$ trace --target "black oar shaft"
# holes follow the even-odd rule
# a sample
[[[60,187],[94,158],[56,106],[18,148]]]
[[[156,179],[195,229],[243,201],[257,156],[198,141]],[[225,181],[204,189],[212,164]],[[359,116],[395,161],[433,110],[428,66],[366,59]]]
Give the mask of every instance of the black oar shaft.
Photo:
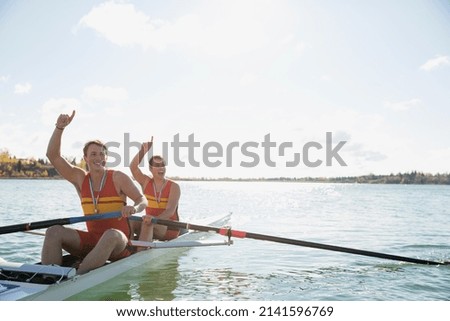
[[[413,258],[401,256],[382,253],[364,250],[357,249],[338,246],[318,243],[306,241],[284,238],[266,235],[257,234],[253,233],[247,233],[246,236],[248,238],[260,240],[264,240],[286,244],[288,244],[306,247],[320,249],[352,254],[386,259],[406,262],[419,264],[434,265],[441,265],[444,263]]]
[[[96,214],[84,216],[63,218],[32,222],[30,223],[24,223],[0,227],[0,235],[10,233],[21,232],[38,229],[47,228],[54,225],[65,225],[72,224],[89,221],[97,220],[101,220],[113,218],[118,218],[121,216],[121,212],[110,212],[106,213]]]
[[[69,219],[52,219],[54,220],[38,221],[39,222],[25,223],[12,225],[1,227],[0,228],[0,234],[5,234],[18,232],[39,229],[46,228],[55,225],[64,225],[69,224]]]
[[[366,256],[406,262],[419,264],[432,265],[446,265],[450,264],[449,262],[439,262],[419,259],[395,255],[357,249],[331,245],[293,239],[261,234],[247,232],[234,230],[227,228],[219,228],[215,227],[198,225],[155,218],[152,221],[157,224],[174,227],[209,232],[215,232],[225,236],[234,237],[255,239],[299,246],[320,249]]]

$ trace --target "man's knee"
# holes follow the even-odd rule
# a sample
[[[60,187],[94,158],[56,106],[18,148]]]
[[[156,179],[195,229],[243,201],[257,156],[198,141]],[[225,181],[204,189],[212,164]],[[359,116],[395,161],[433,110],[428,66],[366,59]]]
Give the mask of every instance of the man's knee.
[[[120,231],[116,229],[109,229],[105,231],[102,237],[103,241],[106,242],[110,242],[116,244],[126,242],[127,239],[123,232]]]
[[[45,236],[46,238],[55,239],[61,239],[64,233],[65,228],[63,226],[57,225],[56,225],[49,227],[46,231]]]

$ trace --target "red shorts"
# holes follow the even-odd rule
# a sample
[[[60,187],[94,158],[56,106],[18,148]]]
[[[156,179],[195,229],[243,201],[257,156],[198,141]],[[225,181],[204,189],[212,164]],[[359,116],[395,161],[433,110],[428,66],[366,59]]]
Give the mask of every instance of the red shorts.
[[[165,241],[166,240],[170,240],[174,239],[178,237],[180,233],[180,230],[178,229],[170,229],[168,228],[164,236]]]
[[[70,253],[84,259],[88,254],[96,245],[102,236],[104,234],[90,232],[79,230],[77,230],[78,234],[80,238],[80,246],[79,250],[75,253]],[[129,240],[128,243],[124,250],[120,253],[109,258],[111,261],[115,261],[121,259],[130,255],[133,253],[130,246],[131,244]]]

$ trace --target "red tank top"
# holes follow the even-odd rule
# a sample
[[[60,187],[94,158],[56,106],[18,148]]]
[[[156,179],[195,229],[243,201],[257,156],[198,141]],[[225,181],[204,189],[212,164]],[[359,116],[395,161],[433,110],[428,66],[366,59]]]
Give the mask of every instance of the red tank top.
[[[167,207],[167,205],[170,193],[172,182],[171,180],[167,180],[160,193],[156,193],[156,187],[152,178],[145,187],[144,194],[148,202],[148,206],[146,208],[146,214],[151,215],[156,217],[160,215]],[[179,220],[178,213],[178,207],[174,214],[168,219],[173,220]]]
[[[95,214],[95,209],[97,208],[99,214],[110,212],[121,211],[122,208],[126,203],[118,194],[114,185],[113,178],[114,170],[107,170],[104,185],[100,192],[94,191],[92,196],[89,180],[90,174],[88,173],[83,180],[81,192],[81,203],[84,215],[91,215]],[[121,230],[128,238],[130,235],[130,230],[128,220],[121,217],[119,218],[115,218],[102,220],[90,221],[86,221],[87,228],[89,232],[98,233],[103,234],[106,230],[111,228]],[[97,206],[93,203],[97,203]]]

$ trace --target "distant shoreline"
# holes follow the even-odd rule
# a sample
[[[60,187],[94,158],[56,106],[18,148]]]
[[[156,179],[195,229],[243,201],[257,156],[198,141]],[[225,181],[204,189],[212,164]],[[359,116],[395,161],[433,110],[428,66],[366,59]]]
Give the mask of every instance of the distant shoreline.
[[[31,177],[17,176],[19,177],[11,176],[0,176],[0,180],[9,180],[13,179],[18,180],[64,180],[64,178],[60,177]]]
[[[349,177],[320,177],[316,178],[312,177],[294,178],[289,177],[269,178],[229,178],[225,177],[219,178],[171,177],[167,177],[175,181],[221,182],[286,182],[309,183],[330,183],[353,184],[376,184],[399,185],[450,185],[450,174],[437,174],[435,175],[412,172],[413,173],[382,175],[368,175]],[[0,176],[0,179],[33,180],[63,180],[65,179],[58,175],[56,176],[48,177]]]
[[[265,177],[257,178],[233,178],[223,177],[219,178],[201,177],[183,177],[173,176],[168,178],[177,181],[220,181],[243,182],[294,182],[317,183],[338,183],[381,184],[406,184],[429,185],[450,185],[450,173],[440,174],[442,173],[432,174],[413,171],[408,173],[401,173],[385,175],[379,175],[371,174],[358,176],[336,177],[303,177],[299,178],[293,177],[275,177],[269,178]],[[19,159],[5,151],[0,151],[0,179],[43,179],[47,180],[58,179],[63,179],[49,161],[45,159]],[[75,159],[67,159],[72,165],[84,168],[84,162],[77,163]]]
[[[334,177],[328,178],[324,177],[314,178],[310,177],[296,178],[283,177],[277,178],[239,178],[235,179],[231,178],[193,178],[171,177],[172,180],[179,181],[202,181],[209,182],[207,181],[238,182],[286,182],[309,183],[330,183],[353,184],[375,184],[398,185],[450,185],[450,174],[445,174],[445,175],[411,178],[406,175],[406,177],[401,177],[388,175],[370,176],[340,177]]]

